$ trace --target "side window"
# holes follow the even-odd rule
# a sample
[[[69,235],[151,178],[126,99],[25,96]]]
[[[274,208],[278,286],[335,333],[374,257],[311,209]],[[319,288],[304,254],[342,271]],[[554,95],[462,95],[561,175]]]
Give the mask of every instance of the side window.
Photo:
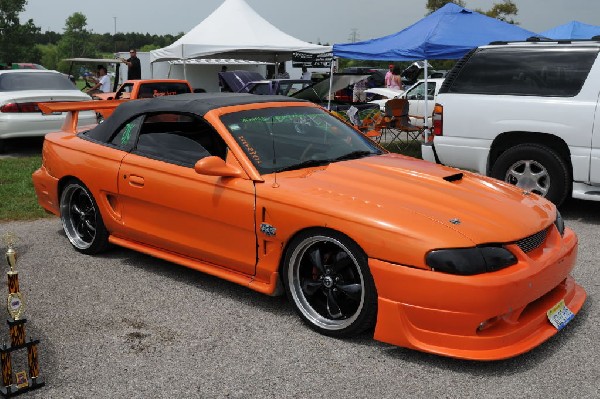
[[[409,100],[422,100],[425,98],[424,95],[424,83],[419,83],[414,87],[407,92],[407,94],[406,98]]]
[[[132,89],[133,85],[134,84],[127,83],[129,84],[123,84],[119,89],[115,95],[115,99],[126,99],[130,98],[130,93]]]
[[[427,93],[427,99],[430,100],[434,100],[435,95],[436,83],[434,82],[428,82]]]
[[[147,115],[140,127],[138,140],[133,152],[139,155],[182,166],[191,167],[199,160],[208,156],[218,156],[225,160],[227,148],[225,143],[215,130],[203,119],[191,115],[172,113],[159,113]]]
[[[528,47],[524,48],[485,48],[473,54],[450,85],[447,91],[457,93],[536,96],[548,96],[571,97],[577,95],[581,89],[598,54],[598,50],[584,47],[553,48],[545,47]]]
[[[130,121],[121,127],[109,142],[113,145],[123,150],[128,151],[132,149],[134,144],[135,136],[141,124],[143,117],[141,116]]]

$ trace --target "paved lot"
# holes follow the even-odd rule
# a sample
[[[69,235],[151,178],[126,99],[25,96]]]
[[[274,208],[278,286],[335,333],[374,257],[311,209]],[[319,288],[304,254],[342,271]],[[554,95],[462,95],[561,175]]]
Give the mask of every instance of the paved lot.
[[[576,230],[580,238],[579,263],[573,275],[588,290],[589,298],[581,313],[559,334],[536,350],[511,360],[487,363],[455,360],[390,346],[373,341],[368,335],[349,340],[338,340],[318,335],[303,325],[285,298],[272,298],[200,273],[127,250],[117,248],[101,256],[84,256],[71,249],[57,218],[26,222],[0,223],[0,235],[9,229],[22,238],[18,245],[21,288],[26,300],[27,334],[40,340],[41,373],[46,378],[47,386],[26,396],[36,398],[181,398],[246,397],[341,398],[357,397],[490,398],[524,397],[533,398],[599,398],[600,327],[598,305],[600,294],[598,228],[600,224],[600,203],[574,201],[562,210],[568,225]],[[0,333],[9,341],[6,326]]]

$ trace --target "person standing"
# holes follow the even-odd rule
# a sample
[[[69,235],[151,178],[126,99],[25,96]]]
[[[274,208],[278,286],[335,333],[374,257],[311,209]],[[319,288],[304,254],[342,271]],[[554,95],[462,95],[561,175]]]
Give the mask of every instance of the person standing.
[[[289,73],[285,70],[285,65],[284,63],[280,63],[278,68],[278,72],[275,76],[274,78],[277,79],[289,79],[290,77]]]
[[[386,88],[390,88],[392,85],[393,75],[393,71],[394,65],[392,64],[390,64],[387,72],[385,75],[385,84]]]
[[[123,59],[123,62],[127,65],[128,69],[128,73],[127,78],[129,80],[137,80],[141,79],[141,66],[139,58],[137,57],[137,53],[135,49],[130,49],[129,54],[130,54],[130,58],[126,60]]]
[[[402,72],[399,66],[394,66],[393,70],[392,71],[392,77],[391,84],[388,88],[400,90],[404,90],[403,84],[401,78],[401,74]]]
[[[355,103],[359,103],[366,102],[366,94],[365,92],[367,83],[367,79],[362,79],[354,84],[353,89],[353,102]]]
[[[302,66],[302,70],[301,79],[304,80],[311,80],[312,73],[308,71],[307,67],[306,66]]]
[[[229,91],[225,89],[227,87],[222,76],[223,73],[227,72],[227,66],[225,65],[223,65],[221,69],[221,71],[218,75],[218,77],[219,91],[222,92]]]

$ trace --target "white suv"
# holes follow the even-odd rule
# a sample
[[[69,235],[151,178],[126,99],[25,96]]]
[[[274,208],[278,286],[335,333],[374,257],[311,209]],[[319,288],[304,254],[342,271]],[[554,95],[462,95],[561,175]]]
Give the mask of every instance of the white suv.
[[[460,60],[448,75],[439,92],[433,116],[433,129],[422,149],[424,159],[460,168],[473,170],[514,184],[526,190],[545,196],[559,206],[570,194],[576,198],[600,201],[600,111],[599,107],[600,81],[600,40],[585,41],[537,41],[513,43],[497,43],[477,48]]]

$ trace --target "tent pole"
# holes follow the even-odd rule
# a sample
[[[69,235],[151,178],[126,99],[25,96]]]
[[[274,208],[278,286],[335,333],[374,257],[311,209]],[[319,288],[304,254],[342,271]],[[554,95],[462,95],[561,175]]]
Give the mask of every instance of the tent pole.
[[[184,55],[184,46],[182,43],[181,48],[181,57],[183,64],[183,74],[184,80],[187,80],[187,74],[186,63],[186,59]]]
[[[332,82],[334,67],[335,58],[333,57],[332,57],[330,65],[330,72],[329,85],[328,104],[327,108],[330,112],[331,108],[332,86]]]
[[[424,72],[424,83],[425,87],[424,98],[425,98],[424,105],[424,123],[425,127],[424,134],[424,142],[427,143],[429,132],[428,106],[428,61],[429,60],[425,59]]]

